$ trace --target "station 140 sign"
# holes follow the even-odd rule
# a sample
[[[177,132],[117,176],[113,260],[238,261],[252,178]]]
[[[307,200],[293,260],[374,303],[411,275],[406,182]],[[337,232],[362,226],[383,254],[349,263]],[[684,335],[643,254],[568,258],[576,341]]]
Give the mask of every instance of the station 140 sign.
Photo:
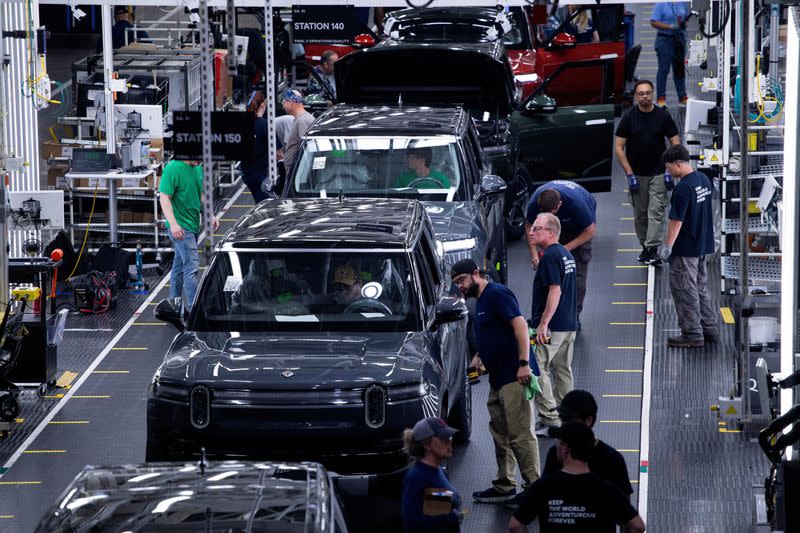
[[[292,9],[292,33],[294,42],[302,44],[350,44],[355,36],[367,31],[356,17],[353,6],[316,6],[294,5]]]

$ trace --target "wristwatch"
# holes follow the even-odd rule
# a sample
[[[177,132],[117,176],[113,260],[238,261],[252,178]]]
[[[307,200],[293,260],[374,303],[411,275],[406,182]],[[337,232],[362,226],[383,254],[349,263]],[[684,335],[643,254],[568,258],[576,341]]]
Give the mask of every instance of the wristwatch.
[[[529,361],[527,360],[522,359],[520,360],[519,361],[519,366],[521,367],[525,367],[529,365]]]

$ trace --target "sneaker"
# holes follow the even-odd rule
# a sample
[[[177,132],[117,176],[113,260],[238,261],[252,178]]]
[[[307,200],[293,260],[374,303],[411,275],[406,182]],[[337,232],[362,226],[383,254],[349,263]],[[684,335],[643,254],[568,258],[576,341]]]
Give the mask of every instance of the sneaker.
[[[647,248],[648,247],[642,246],[642,250],[637,259],[638,262],[645,262],[648,257],[648,253]]]
[[[518,509],[525,501],[525,495],[524,491],[517,494],[511,499],[505,502],[504,507],[511,509]]]
[[[561,424],[546,424],[542,422],[537,422],[535,429],[535,435],[545,437],[551,438],[551,430],[555,428],[559,428]]]
[[[714,343],[718,341],[719,339],[719,333],[715,331],[704,331],[703,334],[704,341],[707,343]]]
[[[658,254],[658,247],[654,246],[652,247],[647,247],[646,252],[646,257],[643,262],[649,265],[658,266],[662,264],[663,262]]]
[[[503,503],[511,500],[515,497],[516,491],[514,488],[507,492],[503,492],[493,487],[480,491],[473,492],[472,496],[476,502],[487,503]]]
[[[659,107],[665,107],[666,105],[666,97],[658,97],[657,100],[656,105]]]
[[[703,347],[705,343],[704,339],[702,338],[693,339],[686,337],[682,334],[675,337],[669,337],[666,344],[670,347],[680,347],[684,348],[695,347]]]
[[[684,107],[687,105],[688,100],[688,96],[684,96],[678,99],[678,105]]]

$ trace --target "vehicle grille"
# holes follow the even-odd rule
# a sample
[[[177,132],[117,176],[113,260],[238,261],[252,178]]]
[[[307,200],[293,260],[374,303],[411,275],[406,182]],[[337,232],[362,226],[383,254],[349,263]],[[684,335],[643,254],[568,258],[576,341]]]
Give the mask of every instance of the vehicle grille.
[[[372,428],[379,428],[385,423],[385,412],[387,396],[385,389],[378,385],[370,385],[365,390],[364,397],[365,413],[365,417],[367,425]]]
[[[209,388],[204,385],[197,385],[190,390],[189,397],[189,412],[192,425],[198,429],[202,429],[208,426],[210,421],[210,412],[211,396]]]

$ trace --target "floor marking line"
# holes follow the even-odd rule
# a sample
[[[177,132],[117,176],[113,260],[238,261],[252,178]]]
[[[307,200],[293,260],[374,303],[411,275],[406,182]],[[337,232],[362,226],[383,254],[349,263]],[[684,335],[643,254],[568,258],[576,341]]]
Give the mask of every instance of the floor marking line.
[[[112,397],[109,395],[75,395],[71,398],[76,399],[107,399]]]
[[[640,398],[643,396],[640,394],[603,394],[602,397],[607,398]]]
[[[611,301],[612,305],[647,305],[647,301]]]
[[[731,309],[728,307],[720,307],[720,312],[722,316],[724,323],[729,324],[734,324],[735,322]]]
[[[622,221],[633,221],[634,219],[634,217],[620,217],[619,220]]]
[[[622,269],[643,269],[648,268],[648,265],[616,265],[615,268]]]
[[[634,232],[619,232],[618,235],[621,236],[636,236],[636,233]]]
[[[27,450],[22,453],[29,454],[45,454],[62,453],[66,453],[66,449],[62,449],[58,450]]]
[[[52,423],[55,417],[84,382],[94,371],[115,346],[127,333],[140,314],[146,310],[149,303],[163,290],[169,279],[169,275],[167,272],[162,279],[147,298],[139,307],[137,311],[120,330],[94,360],[90,364],[75,384],[67,393],[47,414],[39,424],[4,464],[0,480],[7,473],[10,468],[32,444],[44,430],[48,424]],[[231,198],[219,213],[221,215],[226,213],[240,196],[243,189],[243,186]],[[198,238],[203,239],[205,233],[201,233]],[[74,421],[80,423],[90,423],[87,421]]]
[[[147,347],[114,347],[113,346],[112,351],[146,351],[150,349]]]
[[[640,350],[644,349],[644,346],[608,346],[607,349],[612,350]]]
[[[234,204],[229,207],[234,208],[250,208],[254,207],[253,205],[245,204]]]
[[[638,453],[641,451],[638,449],[618,449],[617,451],[621,453]]]
[[[94,373],[92,374],[128,374],[131,372],[128,370],[96,370],[92,372]]]
[[[42,481],[0,481],[0,485],[38,485],[42,483]]]
[[[616,326],[633,326],[646,325],[646,322],[609,322],[609,325]]]
[[[114,330],[110,328],[104,329],[100,328],[96,329],[88,328],[65,328],[64,331],[67,332],[99,332],[97,331],[106,332],[110,332]]]
[[[132,325],[135,326],[164,326],[167,324],[164,322],[133,322]],[[139,318],[136,316],[132,317],[135,318]]]
[[[15,517],[15,515],[0,515],[0,519],[14,519]]]
[[[620,252],[641,252],[641,249],[635,248],[619,248],[615,251]]]
[[[88,424],[91,423],[87,420],[74,420],[52,421],[52,420],[48,422],[48,424],[59,425],[69,425],[84,424]]]
[[[631,207],[632,205],[631,203],[627,202],[622,202],[621,204],[622,206],[626,206]]]
[[[219,218],[221,219],[217,219],[221,222],[236,222],[240,219],[228,218]]]
[[[648,468],[640,472],[640,480],[638,494],[638,507],[639,513],[643,520],[647,520],[649,477],[649,437],[652,379],[652,368],[654,333],[654,314],[655,266],[648,269],[645,343],[643,367],[640,437],[640,452],[639,457],[640,465],[647,465]]]
[[[640,424],[641,422],[640,420],[618,419],[616,420],[601,420],[598,422],[603,423],[609,423],[630,424]]]
[[[633,282],[629,283],[614,283],[611,285],[619,287],[626,286],[647,286],[647,283],[644,283]]]
[[[643,371],[644,370],[634,369],[605,369],[605,371],[603,372],[610,373],[642,373]]]

